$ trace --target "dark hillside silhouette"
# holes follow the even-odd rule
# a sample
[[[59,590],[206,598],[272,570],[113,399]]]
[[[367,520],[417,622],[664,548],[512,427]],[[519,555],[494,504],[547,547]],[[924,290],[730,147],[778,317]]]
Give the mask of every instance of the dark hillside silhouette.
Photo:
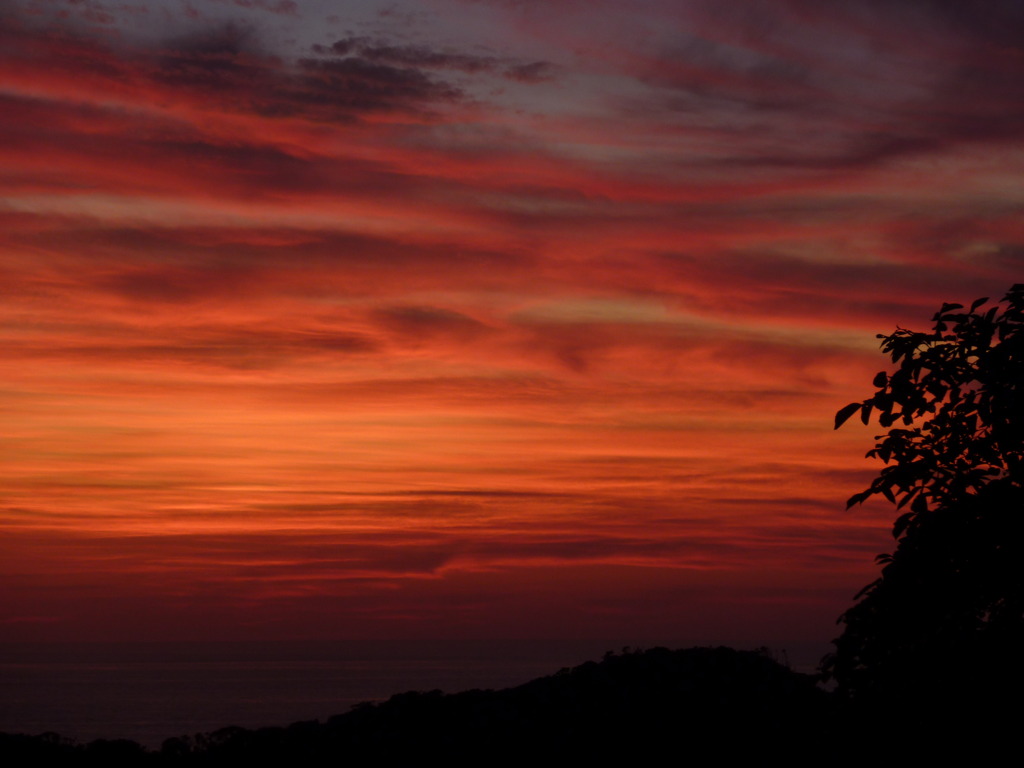
[[[928,726],[937,733],[954,727],[967,738],[978,731],[1017,723],[1022,708],[1016,702],[1024,680],[1024,377],[1024,285],[1015,285],[1001,302],[985,309],[988,299],[979,299],[968,307],[947,303],[934,317],[931,333],[900,329],[882,339],[882,349],[898,367],[875,377],[876,394],[864,401],[846,406],[836,415],[836,428],[857,413],[866,425],[874,415],[886,432],[867,455],[882,459],[886,465],[868,489],[850,498],[849,507],[879,493],[901,512],[894,525],[895,552],[879,556],[881,576],[858,595],[858,602],[840,618],[845,630],[835,642],[836,652],[825,661],[825,672],[864,717]]]
[[[764,755],[817,760],[826,744],[830,696],[816,686],[814,677],[793,672],[763,653],[722,648],[660,649],[609,654],[600,662],[591,662],[502,691],[476,690],[446,695],[439,691],[402,693],[380,704],[364,704],[324,722],[299,722],[286,727],[251,729],[228,727],[207,734],[167,739],[159,752],[146,752],[131,742],[96,742],[82,747],[49,735],[36,738],[0,735],[0,764],[33,765],[40,760],[50,765],[229,766],[276,765],[321,766],[356,765],[521,765],[533,762],[654,765],[668,762],[714,764],[724,759],[761,759]]]

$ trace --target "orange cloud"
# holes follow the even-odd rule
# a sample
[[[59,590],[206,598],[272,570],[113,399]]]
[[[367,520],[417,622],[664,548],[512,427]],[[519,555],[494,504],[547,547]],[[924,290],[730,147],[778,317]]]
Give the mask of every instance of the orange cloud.
[[[223,2],[220,11],[272,13],[296,29],[293,48],[221,23],[143,41],[120,16],[52,26],[8,11],[0,36],[0,411],[4,412],[0,614],[11,637],[305,636],[614,634],[616,626],[731,643],[744,612],[766,633],[775,614],[827,641],[834,617],[872,572],[871,557],[888,546],[884,507],[842,515],[843,500],[870,481],[870,429],[831,432],[834,409],[863,395],[881,366],[873,334],[924,321],[940,302],[997,294],[1019,278],[1024,235],[1019,219],[1020,100],[1009,33],[944,8],[921,7],[927,32],[899,51],[911,18],[887,9],[879,59],[864,58],[872,39],[859,13],[828,4],[819,13],[837,26],[819,39],[797,5],[782,3],[766,20],[695,4],[647,3],[648,17],[609,5],[585,28],[566,4],[477,8],[481,19],[506,18],[507,49],[452,45],[415,35],[310,33],[292,4]],[[990,13],[1018,31],[1020,16],[998,2]],[[945,50],[961,65],[930,70]]]

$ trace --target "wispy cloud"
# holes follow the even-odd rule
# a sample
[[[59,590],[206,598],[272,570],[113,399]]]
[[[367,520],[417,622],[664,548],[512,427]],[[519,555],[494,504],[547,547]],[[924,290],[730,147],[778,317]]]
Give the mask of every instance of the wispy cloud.
[[[226,637],[241,626],[330,635],[358,616],[367,634],[426,630],[431,620],[485,635],[488,627],[637,624],[653,600],[677,600],[679,617],[645,621],[675,631],[732,604],[787,605],[797,623],[852,596],[886,545],[886,509],[841,515],[844,498],[870,480],[870,428],[831,432],[834,408],[862,396],[881,366],[874,333],[923,324],[941,301],[1000,295],[1024,265],[1022,14],[1017,3],[801,3],[609,2],[400,4],[322,18],[301,3],[224,0],[190,4],[14,3],[0,10],[0,410],[4,414],[1,607],[25,637],[97,626],[78,605],[98,605],[115,635],[143,614],[156,626],[200,634],[208,620]],[[331,604],[341,619],[317,624]]]

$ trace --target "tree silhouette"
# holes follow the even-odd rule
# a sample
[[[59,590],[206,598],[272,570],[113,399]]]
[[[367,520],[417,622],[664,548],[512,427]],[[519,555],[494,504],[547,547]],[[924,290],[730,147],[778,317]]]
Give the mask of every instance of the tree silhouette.
[[[858,594],[856,604],[839,619],[844,628],[823,668],[843,696],[882,712],[901,710],[903,719],[926,719],[940,727],[954,715],[962,725],[968,701],[971,715],[990,723],[994,711],[985,704],[1003,693],[1018,697],[1024,675],[1024,436],[1024,285],[1017,284],[996,305],[986,308],[987,297],[969,305],[945,304],[933,318],[932,332],[916,332],[900,328],[882,339],[881,348],[897,366],[895,372],[876,374],[874,396],[839,409],[836,429],[857,413],[866,425],[874,416],[887,431],[867,454],[886,464],[868,488],[849,499],[847,508],[879,493],[901,511],[894,524],[895,551],[878,557],[882,575]]]

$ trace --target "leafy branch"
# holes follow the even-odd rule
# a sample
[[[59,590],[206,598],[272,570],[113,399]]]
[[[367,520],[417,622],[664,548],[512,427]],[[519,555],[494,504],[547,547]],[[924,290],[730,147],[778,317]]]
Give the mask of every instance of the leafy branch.
[[[874,377],[875,394],[861,402],[850,403],[835,414],[835,429],[857,414],[866,425],[876,413],[879,425],[889,429],[866,455],[887,464],[867,489],[851,496],[847,508],[878,494],[906,511],[896,521],[893,534],[899,539],[919,516],[967,496],[973,496],[992,479],[1009,478],[1018,484],[1024,478],[1022,452],[1024,437],[1024,333],[1024,285],[1017,284],[996,305],[983,309],[989,298],[979,298],[966,309],[960,304],[945,304],[932,318],[934,325],[931,332],[917,332],[901,328],[889,335],[879,335],[882,349],[898,367],[892,373],[880,372]]]

